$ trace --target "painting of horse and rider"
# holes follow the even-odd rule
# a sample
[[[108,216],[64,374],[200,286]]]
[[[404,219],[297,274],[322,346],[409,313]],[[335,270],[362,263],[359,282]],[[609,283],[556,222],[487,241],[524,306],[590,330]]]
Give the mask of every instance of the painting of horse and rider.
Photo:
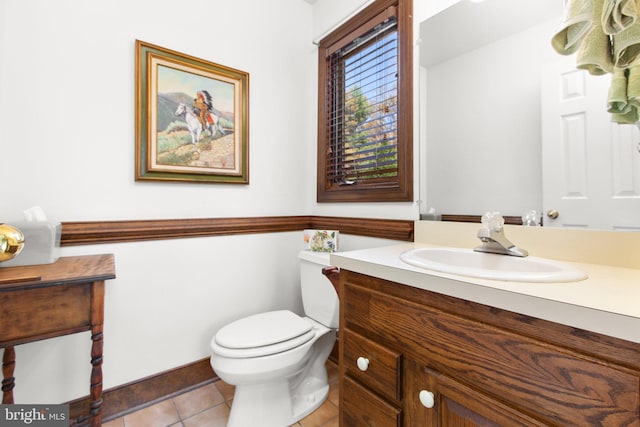
[[[180,79],[176,78],[175,73],[184,73],[168,67],[158,67],[158,117],[157,124],[158,142],[156,148],[159,163],[179,166],[200,166],[222,168],[233,168],[235,160],[233,139],[234,125],[233,98],[233,86],[226,82],[210,81],[200,76],[190,74],[182,75]]]
[[[247,112],[248,90],[248,74],[157,47],[150,47],[162,50],[162,55],[146,55],[136,61],[142,69],[137,72],[145,82],[138,87],[137,109],[142,118],[141,111],[147,110],[146,141],[140,141],[139,156],[147,158],[145,164],[140,166],[150,178],[222,182],[248,182],[248,116]],[[146,97],[149,101],[148,105],[140,105]],[[142,179],[143,173],[137,173],[137,179]]]

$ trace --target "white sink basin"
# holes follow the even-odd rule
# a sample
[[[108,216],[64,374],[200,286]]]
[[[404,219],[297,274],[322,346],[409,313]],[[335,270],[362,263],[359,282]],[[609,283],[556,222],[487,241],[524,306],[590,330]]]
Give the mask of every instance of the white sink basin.
[[[469,249],[449,248],[417,248],[405,252],[400,255],[401,260],[411,265],[435,271],[463,276],[495,280],[523,282],[569,282],[582,280],[588,277],[585,272],[577,268],[555,261],[530,256],[522,258],[511,256],[477,252]]]

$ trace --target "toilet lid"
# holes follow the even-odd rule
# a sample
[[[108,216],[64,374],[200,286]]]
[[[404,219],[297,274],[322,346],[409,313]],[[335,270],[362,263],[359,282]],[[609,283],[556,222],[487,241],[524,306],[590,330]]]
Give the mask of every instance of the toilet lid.
[[[215,340],[217,344],[228,349],[247,349],[267,346],[292,340],[299,337],[306,338],[312,328],[312,324],[289,310],[280,310],[249,316],[235,321],[220,329],[216,335]],[[310,336],[302,342],[309,340]]]

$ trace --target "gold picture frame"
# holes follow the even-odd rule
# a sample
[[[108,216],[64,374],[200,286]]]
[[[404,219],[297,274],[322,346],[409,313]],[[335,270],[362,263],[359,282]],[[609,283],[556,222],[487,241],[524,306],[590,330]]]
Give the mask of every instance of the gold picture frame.
[[[180,181],[214,183],[249,184],[249,74],[245,72],[141,41],[136,39],[136,169],[135,180]]]

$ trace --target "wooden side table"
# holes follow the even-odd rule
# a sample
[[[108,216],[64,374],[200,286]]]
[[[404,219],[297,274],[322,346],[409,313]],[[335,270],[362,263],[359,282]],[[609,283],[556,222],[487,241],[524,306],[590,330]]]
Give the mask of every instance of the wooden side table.
[[[51,264],[0,268],[0,348],[3,348],[2,380],[3,404],[13,404],[15,356],[14,346],[49,338],[91,330],[91,356],[90,405],[88,417],[90,426],[101,426],[102,413],[102,370],[104,303],[104,290],[105,280],[115,278],[114,255],[108,254],[100,255],[64,257]]]

